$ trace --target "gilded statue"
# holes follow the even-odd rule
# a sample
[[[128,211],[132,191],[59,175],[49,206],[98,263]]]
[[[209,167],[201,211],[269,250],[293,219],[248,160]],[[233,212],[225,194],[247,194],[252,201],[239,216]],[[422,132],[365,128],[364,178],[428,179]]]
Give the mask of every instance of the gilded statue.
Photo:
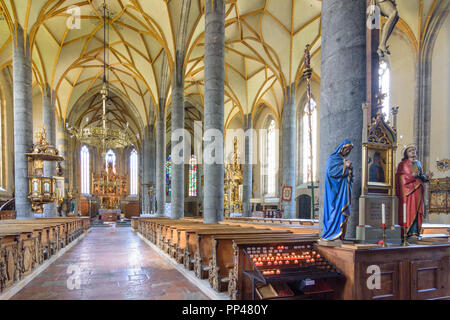
[[[239,187],[243,181],[243,177],[242,166],[240,163],[240,158],[238,152],[238,142],[236,136],[234,139],[234,150],[230,158],[230,163],[226,165],[225,176],[225,191],[224,202],[225,208],[229,210],[229,212],[240,212],[242,205],[239,196]]]
[[[370,7],[369,16],[373,16],[375,12],[375,6],[379,7],[381,15],[387,18],[387,20],[382,29],[382,31],[378,49],[377,52],[380,57],[384,57],[385,54],[390,54],[389,47],[387,46],[387,42],[391,35],[399,19],[398,11],[396,5],[395,0],[371,0]]]

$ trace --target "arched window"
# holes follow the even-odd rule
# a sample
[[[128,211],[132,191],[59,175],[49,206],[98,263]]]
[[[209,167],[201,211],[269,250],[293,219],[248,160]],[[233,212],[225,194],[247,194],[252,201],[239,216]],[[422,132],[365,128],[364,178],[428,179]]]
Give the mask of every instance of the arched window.
[[[133,150],[130,155],[130,195],[137,195],[138,193],[138,155],[136,150]]]
[[[113,150],[108,150],[108,151],[105,156],[105,164],[107,169],[108,167],[108,163],[112,163],[112,165],[114,173],[116,173],[116,156]]]
[[[276,189],[276,171],[277,167],[276,158],[276,153],[278,153],[278,150],[276,150],[277,141],[276,140],[276,135],[275,131],[276,129],[275,124],[275,120],[271,120],[268,130],[268,142],[267,146],[268,164],[268,186],[267,193],[270,195],[275,195]]]
[[[197,160],[195,155],[192,155],[189,164],[189,197],[196,197],[197,195]]]
[[[262,156],[264,160],[264,165],[262,169],[263,173],[263,177],[264,194],[267,196],[276,196],[276,182],[278,163],[278,134],[275,121],[271,116],[266,122],[265,129],[262,142]]]
[[[89,150],[85,144],[81,149],[81,193],[84,194],[89,194],[90,192],[90,157]]]
[[[171,157],[170,155],[167,159],[166,164],[166,195],[169,196],[171,195],[171,178],[172,164]]]
[[[382,61],[379,66],[379,90],[381,94],[385,94],[386,95],[383,101],[383,106],[382,111],[386,116],[385,120],[389,119],[390,113],[389,104],[390,106],[390,69],[388,64],[386,61]]]
[[[302,123],[302,160],[303,166],[302,170],[303,174],[303,183],[311,182],[311,162],[313,166],[313,177],[314,181],[317,181],[317,167],[316,165],[317,153],[317,105],[313,98],[311,100],[311,136],[310,138],[309,112],[309,108],[308,103],[306,103],[303,114]],[[312,148],[312,156],[311,153],[311,146]]]

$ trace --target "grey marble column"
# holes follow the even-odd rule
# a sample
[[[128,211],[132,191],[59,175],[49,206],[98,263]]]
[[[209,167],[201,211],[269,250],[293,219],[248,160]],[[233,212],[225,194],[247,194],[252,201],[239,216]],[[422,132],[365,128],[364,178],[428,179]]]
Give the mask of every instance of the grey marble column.
[[[14,151],[15,191],[15,202],[17,219],[34,219],[34,215],[28,195],[29,188],[28,177],[28,162],[25,153],[29,152],[33,145],[32,96],[32,76],[31,57],[28,37],[20,26],[18,25],[13,42],[13,84],[14,106]]]
[[[245,123],[245,128],[246,132],[245,137],[245,152],[243,170],[243,216],[248,217],[252,215],[251,209],[251,205],[250,200],[252,196],[252,160],[253,154],[252,150],[253,146],[252,125],[252,121],[251,114],[246,116]]]
[[[320,234],[322,234],[323,218],[324,181],[326,162],[337,146],[345,139],[352,140],[354,147],[348,159],[353,162],[354,180],[351,199],[351,213],[347,226],[347,237],[355,237],[359,207],[358,203],[361,192],[361,165],[362,131],[363,115],[361,105],[366,99],[366,1],[354,0],[323,0],[322,5],[322,46],[320,116],[320,190]]]
[[[63,174],[64,180],[64,192],[66,196],[69,189],[69,175],[67,162],[68,160],[68,138],[67,134],[65,130],[65,124],[63,120],[59,120],[57,124],[56,142],[56,146],[60,153],[60,155],[64,157],[64,161],[60,163]],[[67,214],[67,212],[64,213]]]
[[[148,132],[147,134],[148,127],[145,127],[145,129],[142,141],[142,154],[140,166],[142,168],[143,174],[142,173],[143,178],[142,182],[141,207],[141,214],[148,214],[149,197],[148,196],[148,178],[149,170],[147,153],[148,151],[147,147],[148,145]]]
[[[165,216],[165,203],[166,199],[165,186],[165,129],[164,108],[162,108],[163,114],[159,116],[156,122],[156,186],[157,212],[157,216]]]
[[[206,8],[205,25],[205,96],[204,127],[206,133],[212,129],[222,133],[221,139],[223,145],[224,121],[224,33],[224,0],[207,0],[205,4]],[[204,160],[204,223],[216,223],[223,220],[224,214],[224,175],[223,152],[222,153],[222,160],[211,164]],[[205,140],[205,150],[213,143],[217,143],[217,141]]]
[[[288,186],[292,187],[292,195],[290,201],[282,201],[283,218],[291,219],[295,218],[295,165],[296,156],[295,158],[296,150],[296,115],[295,92],[295,84],[291,84],[291,86],[286,89],[284,107],[283,105],[282,124],[282,185]],[[280,195],[282,191],[282,187],[280,191]]]
[[[143,152],[142,150],[143,155],[142,159],[143,177],[143,206],[142,213],[148,214],[153,210],[150,206],[150,198],[149,191],[152,184],[152,161],[152,144],[153,140],[152,138],[153,130],[153,126],[148,126],[145,130],[145,134],[143,142]],[[154,147],[153,150],[154,153]]]
[[[52,95],[51,88],[47,83],[47,89],[43,96],[43,107],[42,114],[44,127],[46,128],[48,140],[50,144],[56,146],[56,137],[55,114],[55,104]],[[44,162],[44,176],[48,177],[52,177],[56,175],[56,162]],[[56,203],[54,202],[49,204],[44,205],[44,217],[57,217]]]
[[[172,174],[171,181],[171,218],[174,219],[184,218],[185,178],[185,174],[184,170],[185,166],[185,154],[186,150],[184,146],[186,137],[183,134],[185,118],[184,101],[184,85],[183,62],[182,55],[177,51],[176,72],[174,72],[173,81],[171,112],[171,125],[172,133],[176,135],[171,137]]]
[[[154,132],[154,126],[152,125],[149,131],[150,142],[149,145],[149,158],[150,182],[150,187],[153,187],[153,195],[151,195],[151,205],[149,208],[149,212],[154,213],[156,212],[156,208],[155,204],[156,196],[155,194],[156,190],[156,144]]]

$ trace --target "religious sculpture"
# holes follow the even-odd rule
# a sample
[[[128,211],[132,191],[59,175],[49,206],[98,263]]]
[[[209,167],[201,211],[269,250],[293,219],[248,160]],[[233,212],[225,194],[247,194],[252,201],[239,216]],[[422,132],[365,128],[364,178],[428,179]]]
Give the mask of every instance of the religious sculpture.
[[[120,206],[120,198],[125,197],[127,193],[127,188],[126,177],[120,177],[116,172],[115,166],[112,162],[108,161],[107,164],[104,164],[104,169],[100,175],[93,175],[93,194],[99,197],[101,209],[118,209]]]
[[[240,158],[238,154],[237,138],[235,136],[234,141],[234,150],[231,156],[230,163],[226,166],[225,175],[225,188],[224,205],[225,209],[229,212],[241,212],[242,208],[242,203],[240,199],[239,192],[239,187],[243,181],[243,176],[242,167],[240,163]]]
[[[379,7],[381,15],[387,18],[387,20],[382,30],[379,46],[377,52],[380,57],[384,57],[385,54],[390,54],[389,49],[387,42],[391,35],[399,19],[399,17],[396,5],[395,0],[371,0],[369,15],[373,16],[375,9],[375,4]]]
[[[353,147],[353,143],[349,140],[344,140],[335,150],[328,159],[326,164],[325,179],[324,209],[323,214],[323,233],[321,238],[325,240],[337,240],[338,238],[342,240],[345,235],[347,221],[350,214],[351,190],[353,179],[353,174],[352,161],[345,159],[350,153]]]
[[[404,204],[406,204],[406,232],[408,237],[414,236],[419,237],[424,215],[424,183],[429,182],[433,174],[429,173],[424,175],[421,162],[417,158],[417,148],[413,143],[404,148],[402,161],[399,163],[396,174],[396,192],[399,200],[398,213],[399,221],[405,223],[404,219],[405,215],[404,210]]]

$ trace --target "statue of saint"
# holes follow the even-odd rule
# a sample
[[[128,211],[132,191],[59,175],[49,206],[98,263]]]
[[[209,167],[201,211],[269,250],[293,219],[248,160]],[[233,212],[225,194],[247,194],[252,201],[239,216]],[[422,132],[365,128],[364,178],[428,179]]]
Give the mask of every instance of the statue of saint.
[[[399,17],[396,5],[395,0],[371,0],[371,4],[369,14],[369,16],[373,16],[374,12],[375,5],[379,6],[381,15],[388,19],[383,27],[378,49],[377,52],[380,57],[384,57],[385,54],[390,54],[389,49],[387,42],[395,27],[399,19]]]
[[[343,239],[345,235],[347,221],[350,214],[351,190],[353,181],[352,164],[350,160],[345,159],[350,153],[353,148],[353,143],[349,140],[344,140],[329,157],[326,164],[324,200],[323,223],[323,233],[321,238],[325,240],[332,240]]]
[[[408,237],[415,236],[419,238],[423,220],[424,208],[424,183],[428,182],[434,174],[430,173],[424,175],[421,162],[417,158],[417,150],[416,145],[412,144],[405,147],[402,161],[399,163],[396,174],[396,194],[399,200],[398,213],[399,222],[405,222],[403,218],[403,208],[406,203],[406,231]]]

